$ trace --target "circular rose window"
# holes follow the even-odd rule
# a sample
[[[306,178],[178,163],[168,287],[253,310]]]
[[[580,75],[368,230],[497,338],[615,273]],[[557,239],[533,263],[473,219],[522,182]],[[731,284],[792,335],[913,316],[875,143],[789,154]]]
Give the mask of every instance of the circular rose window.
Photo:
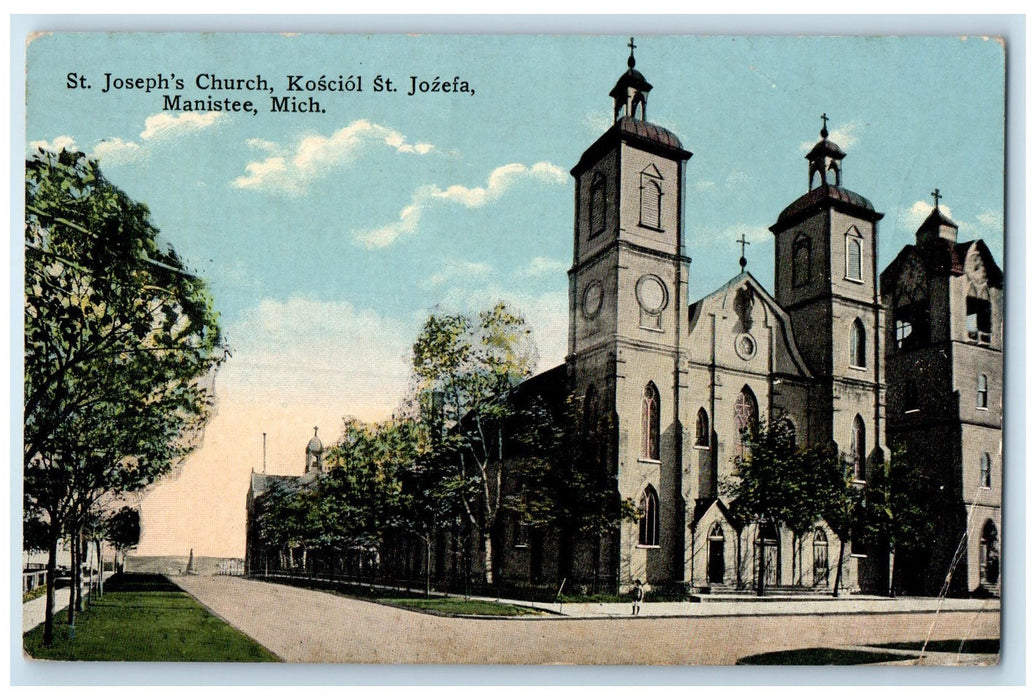
[[[738,356],[747,361],[751,359],[755,356],[757,348],[755,339],[749,333],[742,333],[735,338],[735,350]]]
[[[582,305],[584,317],[589,320],[595,318],[600,310],[603,297],[603,289],[601,283],[596,280],[589,283],[584,289]]]
[[[658,277],[651,275],[641,277],[636,286],[636,295],[639,305],[647,312],[653,314],[658,314],[666,307],[668,300],[668,293],[664,284]]]

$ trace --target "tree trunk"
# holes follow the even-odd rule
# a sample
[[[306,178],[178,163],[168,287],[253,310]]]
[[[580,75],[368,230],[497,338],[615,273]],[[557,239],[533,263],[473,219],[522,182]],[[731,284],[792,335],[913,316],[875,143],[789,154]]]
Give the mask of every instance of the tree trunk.
[[[101,541],[99,540],[95,540],[95,544],[97,552],[98,584],[98,597],[103,597],[104,571],[104,564],[101,547]]]
[[[488,585],[494,584],[493,567],[493,557],[492,536],[488,529],[483,535],[484,561],[484,582]]]
[[[839,547],[839,552],[833,596],[839,598],[842,585],[843,569],[843,565],[845,549],[845,537],[839,537],[840,546]]]
[[[763,596],[765,591],[766,557],[765,544],[762,539],[757,537],[757,570],[758,575],[757,580],[757,596]]]
[[[430,533],[425,536],[425,596],[426,598],[430,597],[431,565],[431,535]]]
[[[736,586],[738,590],[741,590],[743,586],[742,571],[743,566],[742,543],[743,530],[737,530],[736,535]]]
[[[43,640],[44,646],[49,647],[53,645],[54,629],[54,612],[55,594],[54,581],[56,573],[56,558],[58,537],[58,533],[52,533],[49,539],[46,580],[46,601]]]
[[[74,626],[75,620],[75,615],[78,596],[78,589],[80,569],[79,568],[79,549],[76,540],[76,536],[74,533],[69,536],[70,541],[71,561],[69,600],[67,611],[67,622],[70,627]]]
[[[890,569],[889,598],[897,598],[897,583],[896,578],[897,574],[896,563],[896,552],[894,547],[890,549]]]

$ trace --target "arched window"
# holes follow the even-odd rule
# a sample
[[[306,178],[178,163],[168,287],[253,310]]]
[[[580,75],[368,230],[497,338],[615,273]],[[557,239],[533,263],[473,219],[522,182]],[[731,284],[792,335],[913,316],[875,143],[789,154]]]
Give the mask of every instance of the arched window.
[[[984,409],[988,407],[988,379],[986,374],[979,374],[977,380],[977,384],[976,407]]]
[[[813,582],[814,586],[827,585],[829,580],[828,546],[828,542],[826,534],[822,529],[817,528],[814,533],[813,546]]]
[[[966,299],[966,327],[968,339],[987,346],[991,339],[991,305],[989,300],[968,295]]]
[[[639,544],[646,546],[657,546],[659,542],[659,506],[657,493],[653,487],[649,485],[643,493],[640,503],[641,516],[639,524]]]
[[[985,583],[995,584],[999,581],[1000,565],[998,531],[992,520],[987,520],[982,530],[979,548],[979,566],[980,580]]]
[[[980,460],[980,487],[990,489],[992,480],[991,475],[991,458],[989,453],[982,453]]]
[[[710,584],[721,584],[724,582],[726,566],[725,557],[725,539],[722,527],[720,523],[716,523],[710,530],[708,540],[708,563],[707,576]]]
[[[853,467],[853,475],[855,480],[864,481],[866,477],[866,448],[865,425],[863,419],[857,414],[853,421],[850,451]]]
[[[735,427],[738,434],[738,456],[745,456],[747,452],[747,446],[756,435],[759,420],[758,403],[751,389],[746,385],[742,389],[735,402],[734,409]]]
[[[866,368],[866,333],[862,322],[858,317],[853,323],[850,330],[850,364],[855,367]]]
[[[660,459],[659,439],[660,431],[660,418],[659,393],[652,381],[645,388],[642,403],[642,458],[655,461]]]
[[[696,421],[695,442],[695,447],[709,448],[711,440],[708,415],[703,407],[698,410]]]
[[[661,221],[660,217],[662,194],[661,177],[656,168],[650,165],[647,170],[641,173],[640,194],[640,225],[661,230]]]
[[[856,281],[862,281],[862,240],[854,227],[846,235],[845,252],[846,250],[846,278]]]
[[[600,173],[596,173],[592,180],[590,190],[590,236],[593,237],[604,231],[606,215],[605,196],[605,178]]]
[[[916,386],[912,379],[906,378],[903,384],[904,412],[907,413],[919,411],[919,401]]]
[[[810,279],[811,249],[811,242],[809,238],[801,234],[793,241],[792,252],[792,287],[799,287],[809,284]]]

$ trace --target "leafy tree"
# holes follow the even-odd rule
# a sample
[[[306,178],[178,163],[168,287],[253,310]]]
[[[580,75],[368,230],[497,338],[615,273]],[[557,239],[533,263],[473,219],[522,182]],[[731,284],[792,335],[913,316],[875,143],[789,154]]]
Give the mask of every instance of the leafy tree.
[[[145,205],[133,201],[103,177],[96,164],[80,153],[63,151],[58,155],[41,150],[26,162],[25,286],[24,483],[26,511],[38,513],[49,529],[48,580],[52,580],[58,539],[65,533],[75,541],[102,497],[144,488],[174,468],[196,443],[211,406],[210,380],[224,353],[215,311],[205,283],[187,271],[173,249],[161,246]],[[49,645],[53,638],[53,589],[48,586],[44,641]]]
[[[828,447],[801,448],[797,445],[793,425],[785,418],[775,418],[766,425],[745,436],[747,447],[745,453],[734,458],[735,474],[722,485],[724,495],[731,499],[731,509],[736,517],[743,522],[787,527],[794,535],[797,541],[828,512],[832,512],[836,497],[844,492],[845,482],[838,459]],[[756,588],[760,596],[765,590],[765,558],[760,551]]]
[[[891,563],[889,595],[895,597],[901,590],[901,567],[897,562],[901,554],[922,552],[928,549],[936,533],[937,521],[931,515],[946,507],[947,495],[935,477],[925,465],[902,450],[895,450],[889,463],[870,469],[858,525],[862,541],[873,546],[888,547]]]
[[[116,512],[108,516],[105,522],[105,539],[115,548],[117,557],[121,557],[124,562],[125,552],[139,544],[141,532],[140,511],[130,506],[124,506]]]
[[[594,542],[594,584],[599,580],[601,568],[601,539],[615,532],[623,521],[634,522],[642,515],[632,500],[620,498],[615,476],[610,470],[611,423],[607,418],[597,415],[593,407],[584,405],[584,400],[568,394],[563,401],[555,402],[545,397],[530,397],[514,418],[514,439],[518,446],[514,467],[516,484],[508,502],[509,509],[516,513],[521,523],[529,527],[554,529],[560,536],[558,581],[572,577],[574,542],[580,536]]]
[[[502,474],[499,465],[503,456],[504,440],[503,429],[514,408],[505,400],[507,392],[532,374],[536,361],[536,351],[530,330],[522,317],[501,302],[472,318],[458,314],[433,314],[425,324],[413,347],[412,364],[415,403],[432,422],[441,421],[434,413],[441,412],[442,436],[433,449],[436,457],[452,468],[449,490],[459,501],[470,524],[479,532],[483,555],[484,582],[492,584],[494,571],[493,535],[503,503]]]

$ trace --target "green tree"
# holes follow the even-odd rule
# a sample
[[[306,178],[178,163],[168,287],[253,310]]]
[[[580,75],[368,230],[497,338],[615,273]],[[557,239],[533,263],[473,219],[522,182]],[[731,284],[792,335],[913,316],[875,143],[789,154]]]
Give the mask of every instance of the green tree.
[[[894,597],[901,592],[901,567],[897,562],[901,554],[925,552],[936,535],[937,520],[932,515],[946,508],[947,495],[938,480],[922,462],[900,449],[894,451],[889,462],[872,468],[869,473],[857,525],[862,541],[873,546],[888,548],[891,566],[888,595]]]
[[[494,574],[493,536],[503,501],[501,462],[504,448],[504,427],[514,408],[505,400],[507,392],[532,374],[537,360],[535,346],[524,318],[501,302],[473,318],[458,314],[433,314],[425,324],[413,347],[412,360],[414,403],[430,421],[442,424],[442,436],[435,446],[435,457],[450,465],[453,473],[449,490],[458,500],[468,521],[479,532],[483,556],[484,582],[493,583]]]
[[[117,511],[109,515],[105,521],[105,538],[113,547],[116,551],[116,558],[124,560],[127,551],[137,546],[141,533],[140,513],[138,509],[128,506],[124,506]],[[116,567],[122,567],[117,562]]]
[[[160,245],[146,206],[133,201],[103,177],[96,164],[80,153],[63,151],[58,155],[41,150],[26,162],[24,432],[24,485],[26,510],[40,515],[49,528],[48,579],[52,581],[58,539],[65,533],[76,542],[83,525],[101,497],[142,489],[173,469],[196,444],[209,413],[211,377],[225,356],[213,303],[204,282],[188,271],[172,249]],[[53,638],[53,589],[48,586],[44,641],[49,645]]]
[[[569,394],[559,401],[543,396],[519,398],[520,408],[512,421],[514,438],[517,445],[513,459],[515,482],[507,505],[518,517],[520,523],[528,527],[554,530],[559,536],[558,582],[572,578],[574,545],[577,538],[586,538],[593,548],[594,586],[600,579],[602,540],[615,533],[623,521],[635,522],[641,515],[635,503],[620,496],[610,457],[612,425],[607,416],[598,415],[596,406],[583,405],[586,400]],[[556,391],[555,387],[543,387],[547,391]]]
[[[833,507],[834,499],[845,487],[845,481],[837,458],[828,447],[801,447],[797,445],[794,427],[786,418],[779,417],[745,436],[747,448],[743,454],[734,457],[735,472],[722,485],[724,495],[731,500],[731,511],[742,522],[786,527],[795,535],[796,544]],[[760,551],[756,587],[759,595],[764,595],[766,569],[765,558]]]

